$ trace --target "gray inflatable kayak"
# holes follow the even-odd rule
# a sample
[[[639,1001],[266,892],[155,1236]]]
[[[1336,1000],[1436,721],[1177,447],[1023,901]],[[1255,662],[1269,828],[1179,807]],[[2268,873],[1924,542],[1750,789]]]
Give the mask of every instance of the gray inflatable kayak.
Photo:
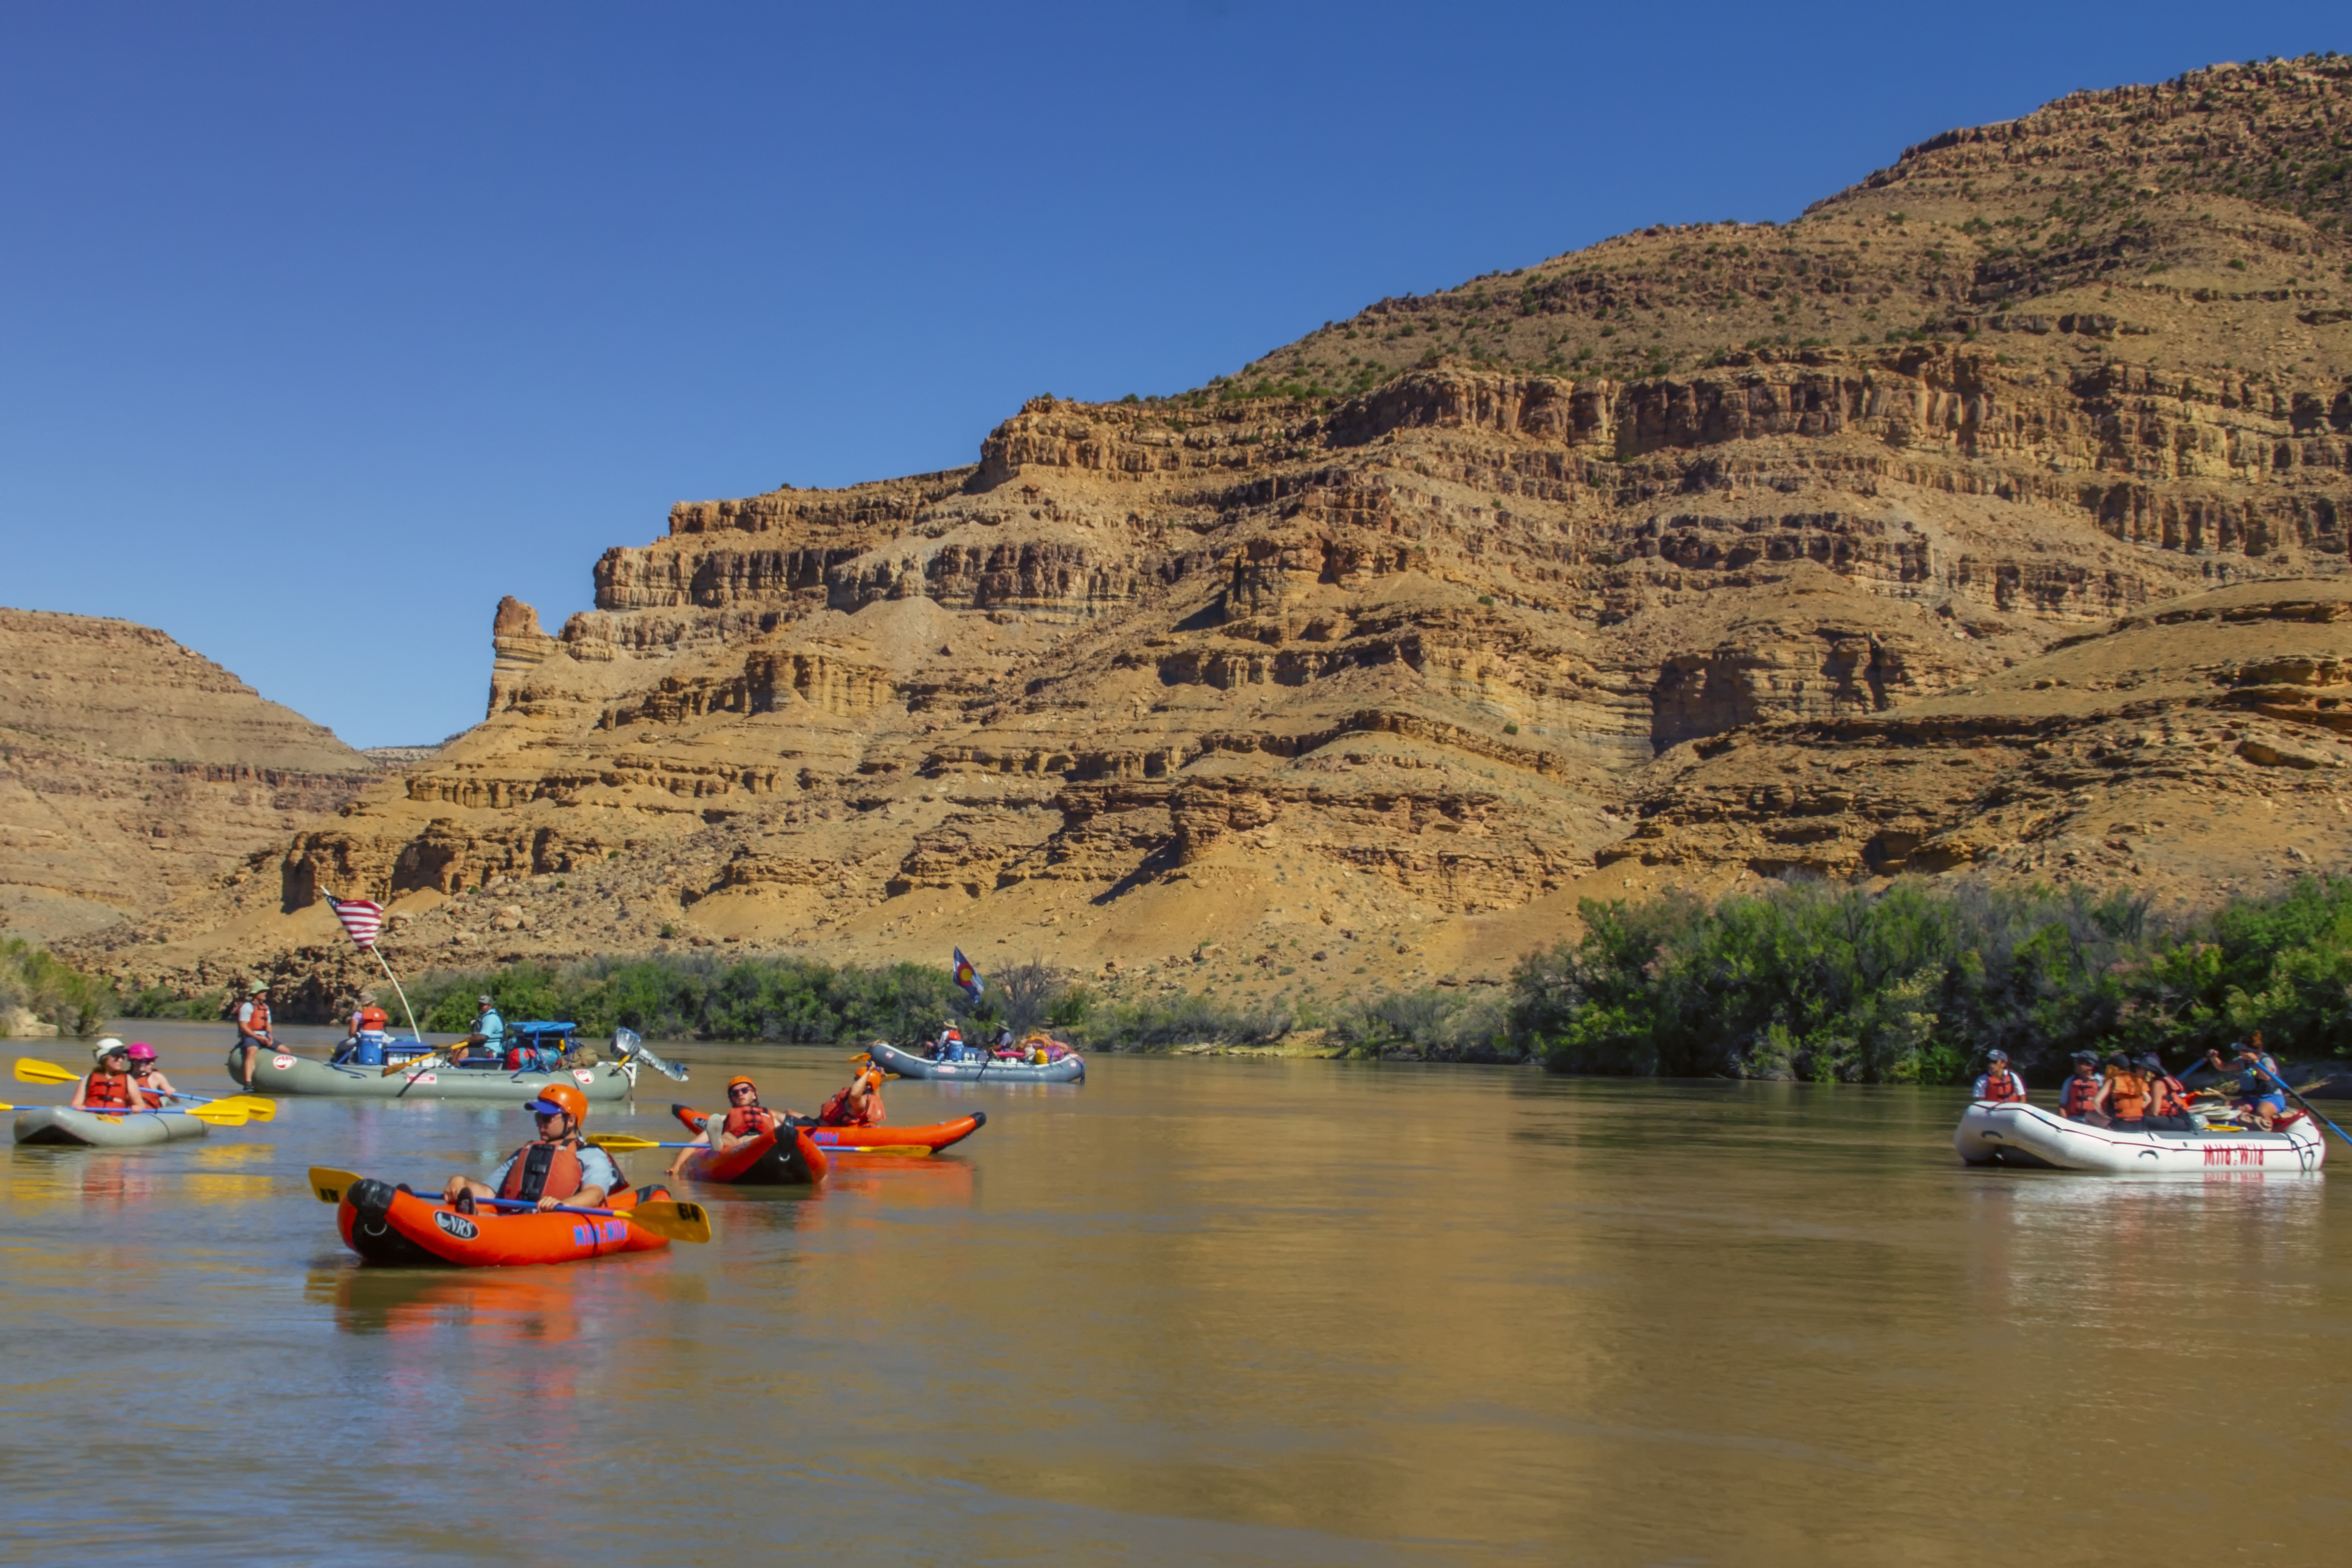
[[[1045,1066],[994,1061],[950,1063],[939,1062],[877,1041],[869,1053],[877,1065],[902,1078],[952,1082],[995,1084],[1084,1082],[1087,1064],[1076,1053]]]
[[[268,1095],[351,1096],[395,1100],[458,1100],[523,1103],[551,1083],[572,1083],[593,1102],[622,1100],[633,1090],[635,1068],[632,1062],[602,1063],[593,1068],[514,1072],[499,1068],[405,1067],[388,1074],[377,1067],[344,1067],[282,1053],[261,1053],[255,1057],[253,1091]],[[232,1081],[236,1079],[239,1053],[233,1048],[226,1062]]]
[[[20,1112],[14,1125],[14,1142],[19,1144],[73,1145],[114,1148],[142,1146],[207,1136],[209,1125],[191,1116],[176,1112],[144,1112],[107,1115],[59,1107],[43,1107]]]

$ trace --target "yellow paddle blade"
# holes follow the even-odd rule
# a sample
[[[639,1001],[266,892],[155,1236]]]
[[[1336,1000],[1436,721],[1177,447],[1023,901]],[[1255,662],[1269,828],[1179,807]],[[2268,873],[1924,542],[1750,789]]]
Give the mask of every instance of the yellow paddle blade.
[[[651,1234],[674,1241],[706,1243],[711,1238],[708,1215],[699,1204],[689,1201],[656,1201],[639,1204],[635,1208],[619,1212]]]
[[[233,1107],[244,1110],[251,1120],[267,1122],[273,1120],[278,1112],[276,1101],[265,1098],[241,1095],[225,1099],[215,1103],[221,1107]]]
[[[20,1081],[66,1085],[80,1082],[84,1075],[42,1061],[31,1058],[16,1058],[14,1068],[14,1077]]]
[[[658,1142],[631,1135],[601,1133],[589,1135],[585,1140],[590,1144],[605,1149],[626,1152],[660,1148]]]
[[[339,1205],[342,1201],[345,1194],[362,1178],[356,1173],[325,1167],[310,1167],[308,1172],[308,1179],[314,1194],[321,1203]]]
[[[241,1127],[249,1120],[248,1112],[241,1107],[219,1104],[192,1106],[173,1110],[173,1114],[185,1114],[213,1126],[226,1127]]]

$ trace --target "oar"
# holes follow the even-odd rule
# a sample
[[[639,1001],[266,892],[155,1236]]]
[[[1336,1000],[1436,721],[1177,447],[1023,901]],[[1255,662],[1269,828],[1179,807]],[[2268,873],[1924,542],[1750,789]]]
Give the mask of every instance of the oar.
[[[674,1241],[706,1243],[711,1238],[708,1216],[701,1205],[688,1201],[653,1201],[627,1210],[560,1205],[551,1211],[587,1216],[621,1218],[636,1223],[651,1234]],[[315,1196],[321,1202],[340,1205],[352,1187],[363,1179],[355,1173],[324,1167],[310,1167],[307,1175]],[[476,1199],[499,1208],[538,1211],[538,1204],[527,1200]],[[437,1205],[440,1199],[425,1199]]]
[[[2348,1144],[2352,1144],[2352,1136],[2347,1136],[2341,1128],[2319,1112],[2303,1095],[2288,1086],[2282,1079],[2257,1062],[2252,1064],[2256,1071],[2297,1102],[2308,1112],[2336,1133],[2338,1137]]]
[[[662,1149],[702,1148],[707,1144],[692,1142],[659,1142],[622,1134],[590,1134],[583,1140],[590,1144],[611,1151],[626,1152]]]
[[[242,1095],[222,1098],[196,1096],[175,1091],[142,1090],[196,1104],[242,1107],[250,1119],[267,1121],[275,1117],[277,1108],[275,1102],[264,1098]],[[16,1058],[13,1075],[20,1081],[70,1086],[84,1082],[84,1076],[65,1068],[34,1058]]]
[[[234,1127],[244,1126],[249,1118],[243,1107],[206,1105],[180,1110],[163,1110],[148,1109],[133,1110],[86,1107],[81,1109],[85,1114],[112,1117],[142,1115],[185,1114],[215,1126]],[[71,1110],[69,1106],[19,1105],[0,1103],[0,1112],[50,1109]]]

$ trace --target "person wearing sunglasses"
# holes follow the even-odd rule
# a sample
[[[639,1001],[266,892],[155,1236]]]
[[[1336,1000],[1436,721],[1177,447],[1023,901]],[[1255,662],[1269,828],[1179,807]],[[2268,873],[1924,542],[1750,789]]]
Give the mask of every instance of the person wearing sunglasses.
[[[727,1085],[729,1107],[723,1117],[706,1118],[704,1128],[688,1146],[681,1149],[667,1173],[673,1178],[679,1177],[687,1162],[704,1145],[718,1152],[767,1134],[792,1121],[800,1120],[798,1113],[789,1109],[780,1113],[761,1105],[756,1084],[748,1076],[737,1075]]]
[[[144,1107],[131,1072],[129,1049],[121,1039],[110,1037],[98,1041],[91,1050],[95,1067],[74,1089],[68,1102],[70,1109],[116,1112],[140,1110]]]
[[[627,1185],[607,1152],[583,1141],[582,1131],[589,1108],[584,1094],[570,1084],[551,1084],[525,1106],[538,1120],[537,1139],[513,1152],[483,1184],[460,1174],[449,1178],[443,1200],[469,1214],[479,1200],[493,1198],[534,1203],[541,1212],[564,1205],[593,1208]]]

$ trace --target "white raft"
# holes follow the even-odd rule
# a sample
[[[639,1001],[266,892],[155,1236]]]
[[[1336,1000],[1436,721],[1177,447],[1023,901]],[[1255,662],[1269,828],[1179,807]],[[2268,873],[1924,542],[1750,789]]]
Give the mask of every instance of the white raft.
[[[15,1121],[14,1141],[19,1144],[58,1144],[104,1147],[133,1147],[207,1136],[207,1123],[180,1112],[140,1112],[102,1114],[60,1107],[41,1107],[26,1110]]]
[[[2307,1115],[2279,1133],[2231,1129],[2187,1131],[2126,1131],[2068,1120],[2039,1107],[2013,1102],[1973,1101],[1954,1133],[1955,1149],[1965,1163],[2116,1173],[2203,1173],[2220,1171],[2300,1174],[2319,1171],[2326,1148],[2318,1123]]]

